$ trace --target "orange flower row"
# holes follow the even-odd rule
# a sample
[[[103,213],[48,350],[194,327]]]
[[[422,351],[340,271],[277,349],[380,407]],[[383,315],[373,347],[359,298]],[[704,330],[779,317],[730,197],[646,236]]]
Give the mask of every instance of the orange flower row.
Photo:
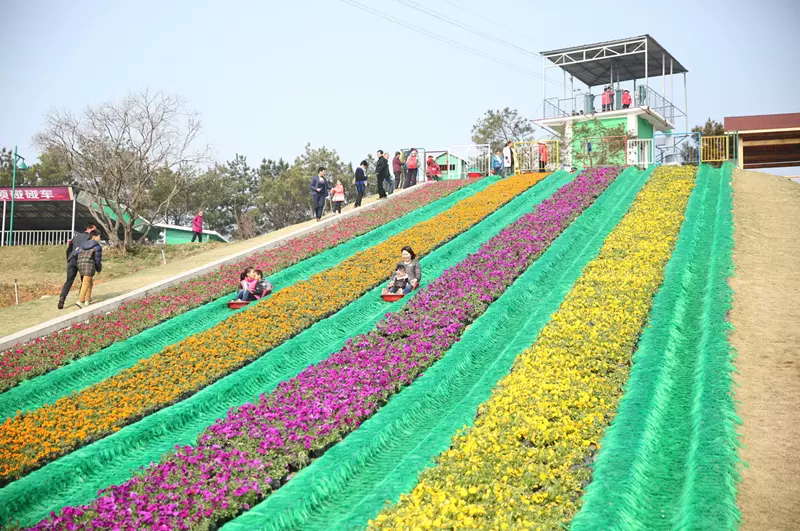
[[[159,353],[108,379],[44,407],[9,418],[0,426],[0,480],[10,480],[94,440],[101,438],[142,417],[187,397],[263,355],[267,351],[342,308],[385,279],[397,261],[400,247],[408,244],[422,256],[464,232],[498,208],[541,180],[543,175],[518,175],[497,182],[439,215],[387,240],[383,243],[358,253],[329,269],[277,292],[247,311],[236,314],[214,327],[168,347]]]

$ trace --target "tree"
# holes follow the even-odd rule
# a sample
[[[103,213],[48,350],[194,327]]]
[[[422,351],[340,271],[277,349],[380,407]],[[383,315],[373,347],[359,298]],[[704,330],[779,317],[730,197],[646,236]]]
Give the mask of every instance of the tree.
[[[614,127],[606,127],[600,120],[594,119],[586,121],[573,123],[572,143],[568,148],[572,150],[573,165],[586,167],[604,165],[626,165],[626,131],[624,123]]]
[[[48,150],[39,156],[40,161],[35,163],[29,163],[26,170],[17,169],[16,180],[16,186],[65,186],[74,184],[64,160],[60,158],[58,154]],[[13,169],[12,162],[13,150],[2,148],[0,152],[0,186],[12,186],[12,173]]]
[[[313,211],[311,200],[310,182],[320,167],[326,168],[326,174],[332,184],[339,180],[343,182],[347,194],[351,197],[354,192],[352,181],[353,169],[351,164],[343,162],[335,150],[330,150],[324,146],[320,148],[312,148],[310,144],[306,144],[304,153],[297,158],[291,167],[286,167],[286,163],[282,161],[275,162],[267,161],[261,179],[261,208],[267,229],[274,230],[309,219]]]
[[[223,166],[218,167],[222,179],[221,186],[221,196],[226,200],[219,205],[223,211],[228,213],[235,223],[237,236],[242,239],[246,239],[254,237],[260,228],[260,213],[258,208],[259,176],[256,170],[248,165],[245,157],[236,153],[234,160],[229,161]]]
[[[493,152],[502,148],[509,140],[518,141],[528,140],[533,137],[534,130],[533,121],[520,116],[517,110],[506,107],[502,110],[488,110],[475,124],[472,128],[472,141],[477,144],[489,144]]]
[[[120,101],[87,108],[79,118],[66,111],[50,111],[45,130],[36,136],[36,142],[44,151],[53,153],[63,161],[77,184],[92,197],[93,204],[90,209],[95,219],[106,232],[113,243],[122,242],[126,251],[133,248],[133,227],[141,216],[154,219],[163,214],[184,185],[196,175],[200,166],[207,160],[208,147],[196,147],[201,130],[198,114],[179,96],[146,90],[130,94]],[[166,168],[173,173],[172,184],[157,205],[151,199],[159,176]]]

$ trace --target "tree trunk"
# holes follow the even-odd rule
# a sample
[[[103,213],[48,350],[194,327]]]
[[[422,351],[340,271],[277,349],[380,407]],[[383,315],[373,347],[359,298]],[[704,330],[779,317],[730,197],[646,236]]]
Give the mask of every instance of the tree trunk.
[[[130,225],[124,225],[124,243],[123,247],[125,252],[129,252],[133,250],[133,238],[132,229]]]

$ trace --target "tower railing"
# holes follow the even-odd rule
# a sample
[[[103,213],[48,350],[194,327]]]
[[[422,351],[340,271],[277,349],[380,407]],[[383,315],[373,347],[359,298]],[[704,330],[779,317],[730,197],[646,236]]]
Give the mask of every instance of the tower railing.
[[[594,94],[587,91],[568,98],[560,98],[556,97],[545,99],[543,104],[544,114],[544,119],[550,119],[584,115],[601,114],[605,111],[597,110],[597,105],[602,99],[602,93]],[[652,110],[669,122],[674,125],[677,118],[685,117],[685,112],[647,85],[640,85],[636,87],[635,94],[631,94],[632,102],[632,107],[646,107]],[[612,110],[622,110],[622,91],[617,90],[613,99]]]

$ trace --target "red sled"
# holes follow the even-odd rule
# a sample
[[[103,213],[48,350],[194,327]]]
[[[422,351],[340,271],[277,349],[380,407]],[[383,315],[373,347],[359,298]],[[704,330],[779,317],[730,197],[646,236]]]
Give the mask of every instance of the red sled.
[[[248,305],[251,301],[228,301],[228,307],[233,310],[237,310],[242,308]],[[267,290],[261,298],[271,294],[272,290]]]
[[[406,295],[402,293],[382,293],[381,297],[382,297],[384,301],[389,302],[395,302],[400,300]],[[418,283],[417,286],[413,287],[412,291],[416,290],[419,285]]]

